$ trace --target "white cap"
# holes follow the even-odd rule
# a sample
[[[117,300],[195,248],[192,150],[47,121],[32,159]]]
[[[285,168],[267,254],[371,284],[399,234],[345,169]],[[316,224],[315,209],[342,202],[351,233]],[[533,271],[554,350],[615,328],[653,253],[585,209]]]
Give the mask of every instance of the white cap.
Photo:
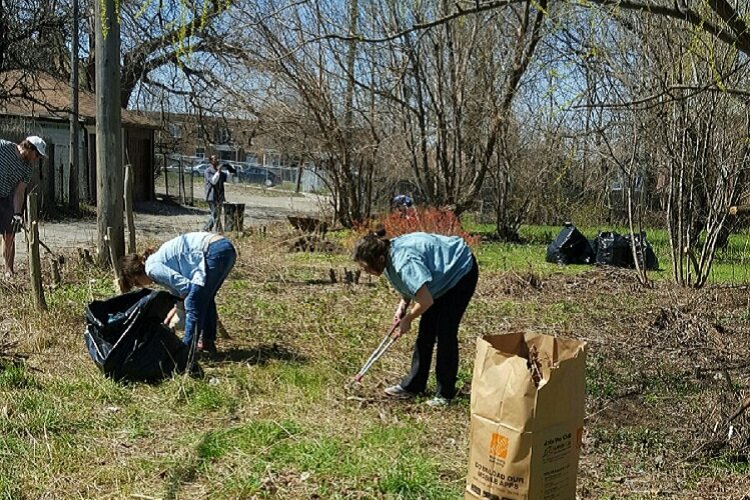
[[[26,138],[30,143],[34,145],[36,149],[42,157],[47,157],[46,150],[46,143],[41,137],[37,136],[30,136]]]

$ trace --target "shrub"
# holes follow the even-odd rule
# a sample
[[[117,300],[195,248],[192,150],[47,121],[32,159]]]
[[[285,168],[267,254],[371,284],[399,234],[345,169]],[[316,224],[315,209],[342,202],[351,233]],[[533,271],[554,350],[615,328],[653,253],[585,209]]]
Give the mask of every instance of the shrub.
[[[453,211],[429,207],[423,208],[410,208],[406,212],[394,211],[379,218],[375,223],[375,227],[382,225],[385,229],[388,237],[393,237],[408,233],[418,232],[434,233],[449,236],[461,236],[469,245],[474,246],[479,243],[479,237],[470,234],[464,230],[459,219]],[[365,230],[368,228],[360,228]]]

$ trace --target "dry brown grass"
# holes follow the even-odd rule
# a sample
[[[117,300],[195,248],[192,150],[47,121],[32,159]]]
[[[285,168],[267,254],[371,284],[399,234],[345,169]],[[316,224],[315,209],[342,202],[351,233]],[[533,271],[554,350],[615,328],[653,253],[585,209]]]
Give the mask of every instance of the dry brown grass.
[[[49,293],[50,312],[36,313],[22,279],[0,286],[0,344],[28,357],[25,369],[5,367],[0,374],[0,498],[121,498],[136,494],[162,498],[371,498],[375,497],[440,498],[460,496],[467,465],[470,378],[475,336],[525,329],[585,339],[589,342],[586,436],[579,477],[580,498],[741,498],[750,488],[747,476],[748,422],[744,415],[734,421],[731,438],[726,420],[747,393],[750,307],[745,289],[716,288],[694,293],[659,283],[652,289],[642,289],[630,272],[603,270],[541,278],[529,271],[481,272],[479,288],[462,326],[460,380],[464,387],[457,404],[443,410],[430,409],[421,401],[404,403],[385,400],[381,389],[404,374],[410,359],[411,339],[401,339],[353,391],[346,388],[349,380],[386,331],[397,296],[381,281],[351,285],[328,282],[329,269],[353,268],[346,255],[289,253],[289,243],[299,236],[283,227],[270,227],[266,234],[250,234],[236,242],[241,257],[219,296],[219,310],[231,339],[220,341],[222,355],[202,361],[207,375],[203,380],[176,378],[159,385],[119,386],[102,378],[89,359],[82,342],[84,304],[113,292],[110,277],[104,272],[79,266],[69,257],[62,287]]]

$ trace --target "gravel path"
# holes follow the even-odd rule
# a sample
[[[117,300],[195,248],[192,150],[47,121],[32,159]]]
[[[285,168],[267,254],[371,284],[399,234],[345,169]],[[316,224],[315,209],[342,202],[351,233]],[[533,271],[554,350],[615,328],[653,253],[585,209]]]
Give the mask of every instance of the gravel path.
[[[326,199],[317,195],[289,196],[282,192],[269,190],[265,193],[259,189],[243,185],[226,184],[227,201],[245,204],[244,223],[246,227],[266,224],[276,221],[285,220],[288,215],[319,215],[327,203]],[[137,205],[135,212],[136,235],[140,239],[149,239],[164,241],[181,233],[201,230],[208,216],[208,209],[184,206],[175,206],[159,202],[149,202]],[[96,220],[91,219],[60,222],[41,222],[40,227],[40,237],[53,251],[95,246],[96,230]],[[25,262],[27,250],[22,232],[16,242],[17,262]]]

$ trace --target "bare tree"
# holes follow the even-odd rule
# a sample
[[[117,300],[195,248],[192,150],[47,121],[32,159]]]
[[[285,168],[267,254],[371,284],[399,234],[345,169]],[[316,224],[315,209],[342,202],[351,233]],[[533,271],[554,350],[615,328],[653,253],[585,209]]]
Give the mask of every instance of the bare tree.
[[[38,87],[36,77],[40,73],[55,73],[57,69],[64,67],[67,61],[66,34],[66,26],[69,21],[68,13],[59,2],[52,0],[8,0],[0,3],[0,100],[19,98],[29,98]]]
[[[165,80],[163,76],[173,70],[178,71],[183,79],[199,79],[208,82],[219,77],[204,66],[204,62],[216,55],[228,57],[232,54],[223,45],[222,40],[231,26],[222,19],[232,3],[222,0],[166,0],[158,2],[147,2],[131,0],[123,0],[118,3],[119,20],[121,24],[122,52],[122,63],[119,98],[121,107],[127,108],[134,94],[141,85],[153,87],[184,95],[189,92],[183,83],[171,84],[170,80]],[[89,90],[94,90],[96,81],[96,57],[94,29],[96,0],[84,0],[84,8],[88,15],[88,48],[86,56],[86,85]]]
[[[79,209],[79,127],[78,119],[79,73],[79,9],[78,0],[72,0],[71,13],[72,24],[71,35],[70,69],[71,104],[69,117],[70,125],[70,136],[69,159],[70,170],[69,175],[69,208],[75,211]]]
[[[361,59],[356,42],[352,38],[345,42],[309,43],[309,38],[341,26],[356,32],[360,15],[357,2],[353,1],[344,6],[327,5],[328,11],[323,11],[324,6],[311,2],[302,2],[288,9],[269,1],[261,7],[248,4],[239,16],[250,21],[248,28],[223,43],[227,46],[234,42],[242,56],[245,71],[252,72],[258,80],[268,79],[272,84],[260,91],[263,95],[255,99],[238,98],[239,103],[245,110],[263,118],[265,126],[279,132],[279,139],[288,143],[296,136],[304,157],[325,170],[332,195],[335,217],[347,227],[368,217],[369,203],[374,156],[379,139],[365,115],[373,108],[359,81]],[[262,110],[283,111],[275,116]]]

